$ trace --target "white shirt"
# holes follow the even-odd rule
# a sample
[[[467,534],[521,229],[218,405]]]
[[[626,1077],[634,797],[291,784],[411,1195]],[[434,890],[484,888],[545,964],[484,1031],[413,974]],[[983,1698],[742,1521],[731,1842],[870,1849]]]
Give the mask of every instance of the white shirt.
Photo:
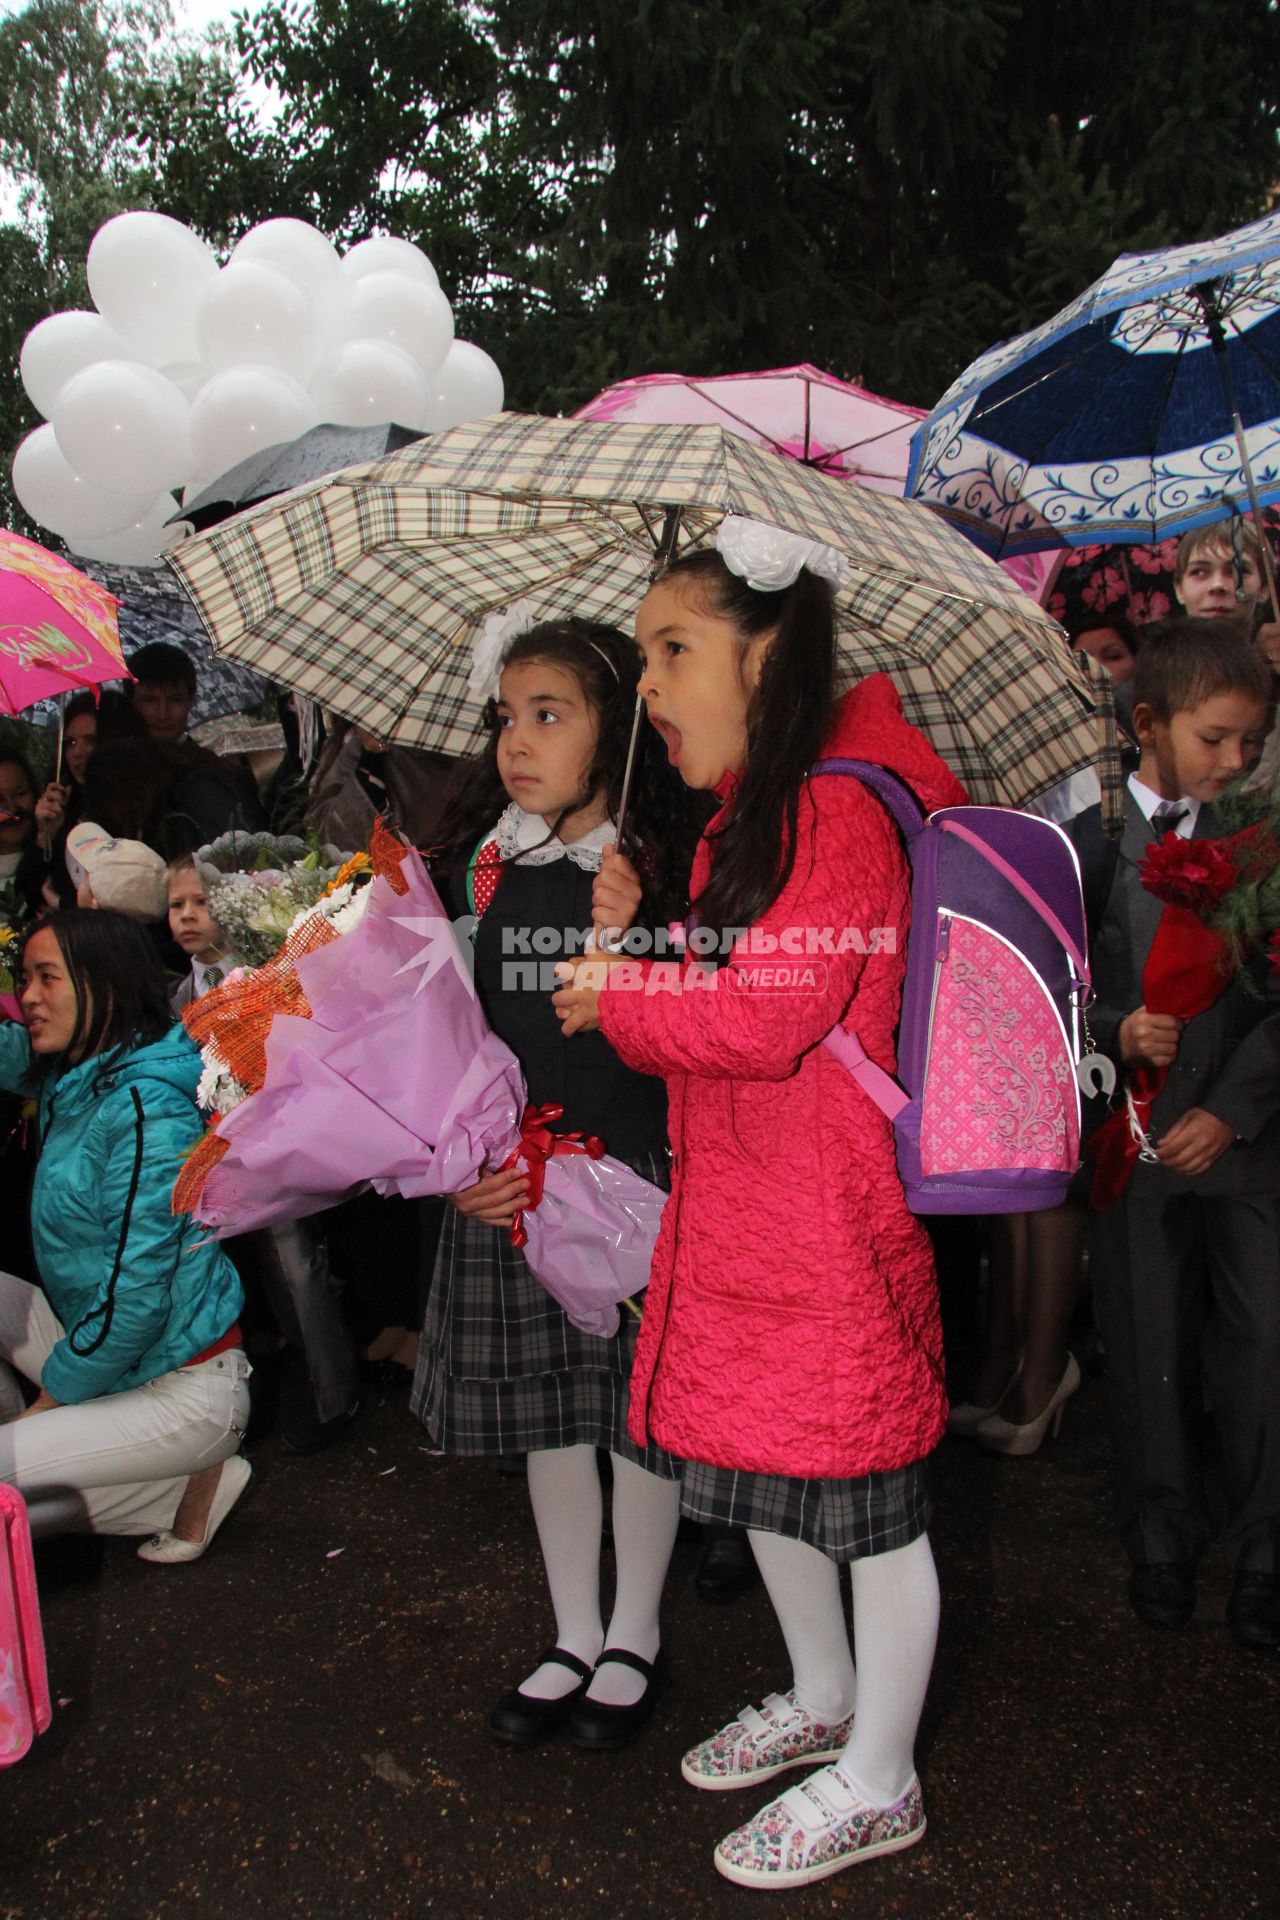
[[[1194,831],[1201,803],[1193,798],[1185,796],[1176,802],[1169,802],[1160,794],[1140,780],[1137,773],[1129,775],[1128,784],[1129,790],[1150,825],[1158,807],[1173,805],[1187,809],[1186,813],[1174,830],[1180,838],[1189,839]]]
[[[211,988],[207,976],[211,970],[216,968],[220,975],[219,985],[231,971],[243,964],[233,954],[228,954],[212,962],[204,963],[193,955],[191,963],[193,979],[193,996],[198,998]]]

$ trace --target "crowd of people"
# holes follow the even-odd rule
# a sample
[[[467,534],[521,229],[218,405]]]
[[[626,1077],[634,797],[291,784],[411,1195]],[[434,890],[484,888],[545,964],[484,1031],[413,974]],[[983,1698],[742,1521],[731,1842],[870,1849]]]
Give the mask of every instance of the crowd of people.
[[[1104,1360],[1118,1518],[1135,1614],[1151,1627],[1185,1626],[1210,1533],[1203,1412],[1217,1428],[1235,1639],[1256,1650],[1280,1646],[1280,1019],[1261,960],[1205,1011],[1183,1020],[1144,1007],[1143,969],[1160,911],[1138,877],[1151,838],[1221,835],[1215,803],[1242,785],[1276,799],[1271,625],[1258,615],[1265,559],[1251,529],[1189,534],[1177,556],[1182,618],[1139,633],[1111,619],[1073,637],[1111,672],[1128,755],[1124,834],[1109,841],[1087,785],[1045,798],[1079,853],[1092,948],[1092,1040],[1125,1085],[1137,1069],[1167,1069],[1143,1158],[1113,1206],[1089,1211],[1084,1171],[1062,1207],[990,1221],[982,1347],[967,1397],[949,1404],[934,1252],[897,1179],[893,1127],[822,1039],[841,1025],[891,1074],[910,920],[910,866],[889,813],[861,781],[812,772],[825,754],[888,768],[928,811],[965,802],[961,788],[879,674],[836,696],[835,556],[797,541],[787,580],[757,585],[731,539],[672,561],[643,598],[633,635],[576,618],[529,626],[508,643],[488,694],[486,743],[430,820],[399,820],[425,852],[447,908],[474,919],[475,984],[491,1026],[519,1059],[529,1096],[668,1193],[648,1287],[610,1339],[580,1331],[540,1286],[509,1230],[531,1195],[526,1167],[492,1167],[442,1207],[371,1199],[222,1248],[169,1208],[174,1164],[202,1129],[193,1097],[201,1062],[178,1019],[239,961],[211,913],[198,851],[231,824],[259,825],[263,805],[247,771],[194,745],[185,726],[195,683],[176,649],[144,648],[129,693],[69,703],[58,777],[39,791],[19,756],[0,756],[0,871],[26,904],[17,975],[22,1019],[0,1028],[0,1083],[34,1106],[34,1185],[21,1222],[7,1182],[14,1248],[29,1224],[35,1264],[0,1278],[0,1475],[24,1492],[37,1534],[75,1527],[139,1537],[151,1563],[203,1555],[247,1488],[248,1337],[287,1348],[301,1389],[280,1404],[285,1444],[305,1453],[340,1439],[358,1412],[361,1364],[413,1365],[412,1410],[444,1453],[487,1457],[526,1476],[555,1634],[488,1714],[496,1739],[615,1750],[642,1734],[666,1679],[660,1603],[681,1518],[708,1529],[703,1592],[725,1598],[760,1576],[781,1628],[790,1671],[682,1757],[688,1784],[764,1801],[716,1847],[716,1869],[745,1887],[796,1887],[920,1840],[926,1822],[913,1748],[933,1660],[941,1601],[929,1541],[928,1457],[946,1431],[1017,1458],[1056,1433],[1083,1374],[1076,1330]],[[755,991],[737,972],[735,937],[798,927],[894,929],[893,941],[841,944],[806,993]],[[726,990],[639,991],[617,936],[679,925],[711,935]],[[554,995],[503,963],[533,929],[562,930]],[[637,689],[647,708],[621,845],[617,825]],[[600,1573],[605,1488],[609,1487],[617,1586],[606,1618]],[[386,781],[386,755],[363,742],[363,772]],[[585,924],[601,935],[585,958],[572,941]],[[320,786],[352,743],[336,736]]]

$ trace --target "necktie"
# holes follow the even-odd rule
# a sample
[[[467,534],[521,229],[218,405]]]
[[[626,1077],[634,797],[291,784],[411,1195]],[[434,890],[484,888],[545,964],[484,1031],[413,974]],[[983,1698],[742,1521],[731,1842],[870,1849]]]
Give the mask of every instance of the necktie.
[[[215,965],[204,969],[204,990],[208,991],[220,985],[224,977],[224,970],[220,967]]]
[[[1181,803],[1161,802],[1154,811],[1151,820],[1152,827],[1161,834],[1176,830],[1180,822],[1188,817],[1190,809]]]

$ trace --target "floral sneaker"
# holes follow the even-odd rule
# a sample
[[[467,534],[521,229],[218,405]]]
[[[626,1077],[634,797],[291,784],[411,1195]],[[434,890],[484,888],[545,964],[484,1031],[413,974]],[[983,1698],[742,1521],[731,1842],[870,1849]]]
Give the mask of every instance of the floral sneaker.
[[[787,1888],[822,1879],[869,1858],[912,1846],[923,1836],[926,1826],[920,1784],[914,1777],[906,1794],[893,1806],[878,1810],[859,1800],[836,1768],[828,1765],[766,1807],[754,1819],[722,1840],[713,1856],[717,1871],[736,1884],[768,1890]]]
[[[784,1695],[769,1694],[760,1710],[748,1705],[735,1720],[685,1755],[680,1766],[684,1779],[701,1789],[720,1791],[751,1786],[759,1778],[800,1766],[810,1766],[840,1757],[852,1733],[853,1717],[831,1725],[814,1719],[796,1702],[794,1690]]]

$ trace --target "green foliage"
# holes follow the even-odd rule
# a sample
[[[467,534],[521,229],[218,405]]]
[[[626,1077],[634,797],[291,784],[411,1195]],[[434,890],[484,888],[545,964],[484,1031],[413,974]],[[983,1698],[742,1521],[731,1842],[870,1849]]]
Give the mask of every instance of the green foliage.
[[[20,185],[19,215],[0,230],[0,349],[7,366],[39,313],[83,301],[83,256],[95,226],[122,206],[159,206],[225,248],[258,219],[288,213],[313,220],[343,246],[379,230],[423,243],[455,305],[459,332],[486,347],[504,368],[510,405],[543,412],[573,409],[610,381],[651,371],[715,372],[809,360],[902,399],[929,405],[963,365],[994,340],[1046,318],[1123,251],[1218,233],[1264,210],[1275,178],[1280,12],[1265,0],[1038,0],[598,0],[275,0],[236,19],[230,41],[199,46],[173,38],[161,0],[38,0],[0,24],[0,164]],[[0,389],[0,442],[11,446],[30,421],[15,382]],[[272,88],[279,110],[264,122],[245,93],[249,82]]]

